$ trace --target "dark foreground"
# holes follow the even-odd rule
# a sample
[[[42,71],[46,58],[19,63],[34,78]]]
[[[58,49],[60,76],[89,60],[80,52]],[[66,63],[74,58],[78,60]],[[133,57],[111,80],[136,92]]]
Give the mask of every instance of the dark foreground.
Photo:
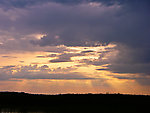
[[[55,95],[35,95],[23,93],[19,93],[1,92],[0,95],[0,112],[6,113],[10,113],[14,112],[21,113],[21,112],[26,113],[34,112],[41,113],[88,113],[137,113],[149,113],[150,103],[150,96],[132,95],[111,94],[75,94]]]

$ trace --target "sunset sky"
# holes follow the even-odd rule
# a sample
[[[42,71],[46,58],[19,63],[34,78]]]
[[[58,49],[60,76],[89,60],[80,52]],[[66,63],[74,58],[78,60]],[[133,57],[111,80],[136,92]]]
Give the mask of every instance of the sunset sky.
[[[150,0],[0,0],[0,91],[18,91],[30,93],[47,94],[72,93],[118,93],[141,94],[150,94]]]

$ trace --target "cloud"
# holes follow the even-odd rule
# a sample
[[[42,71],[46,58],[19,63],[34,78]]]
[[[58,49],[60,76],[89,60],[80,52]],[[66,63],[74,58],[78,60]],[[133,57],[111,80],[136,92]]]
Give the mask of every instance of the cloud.
[[[80,56],[85,56],[85,54],[79,53],[64,53],[60,55],[58,55],[58,58],[51,60],[48,62],[55,63],[68,62],[73,62],[73,60],[71,60],[71,57]]]
[[[16,66],[14,65],[10,65],[8,66],[3,66],[2,69],[10,69]]]
[[[109,7],[103,6],[96,8],[98,7],[92,7],[88,4],[80,4],[75,7],[76,6],[66,6],[58,4],[54,4],[50,4],[45,6],[45,8],[40,7],[41,9],[40,11],[43,16],[42,18],[41,17],[36,19],[36,22],[34,19],[34,23],[31,22],[33,18],[27,18],[28,22],[30,22],[34,25],[38,25],[43,20],[43,25],[40,24],[41,28],[45,29],[45,33],[46,31],[50,31],[52,32],[47,32],[47,36],[43,36],[40,40],[35,41],[37,40],[32,41],[32,43],[42,45],[40,46],[53,45],[60,45],[62,44],[76,46],[85,46],[94,45],[94,42],[97,41],[103,42],[103,39],[106,39],[107,36],[103,36],[105,30],[105,26],[109,27],[107,22],[112,21],[114,20],[105,19],[108,17],[109,18],[113,17],[113,13],[117,13],[119,11],[119,7],[117,5],[113,7]],[[32,10],[33,15],[37,15],[37,11],[35,11],[40,9],[38,8],[34,7],[30,10]],[[49,15],[44,15],[43,12],[45,13],[45,9],[49,10],[50,11],[46,13]],[[55,12],[51,12],[52,9],[56,9]],[[57,34],[58,37],[59,35],[59,38],[55,38]],[[88,13],[90,15],[85,15]],[[103,21],[107,21],[105,22],[103,24]],[[45,18],[46,20],[41,19]],[[48,22],[45,24],[44,22]],[[95,41],[92,43],[90,42]],[[108,15],[105,14],[107,13]]]
[[[86,76],[81,73],[77,72],[72,72],[70,71],[77,69],[73,67],[69,67],[63,68],[59,67],[55,69],[50,69],[49,66],[45,65],[40,66],[36,65],[31,65],[27,66],[4,66],[1,68],[0,69],[0,80],[5,80],[22,79],[54,79],[58,80],[56,79],[63,80],[89,80],[87,79],[91,80],[96,78],[93,78]]]
[[[44,58],[53,57],[57,57],[59,55],[55,54],[50,54],[45,56],[41,55],[35,56],[38,58]]]
[[[109,69],[97,69],[95,70],[102,71],[107,71]]]
[[[21,79],[19,78],[24,79],[53,79],[58,80],[56,79],[63,80],[86,80],[90,79],[88,80],[92,79],[91,80],[96,78],[93,78],[87,77],[79,73],[74,73],[76,72],[72,73],[69,73],[65,74],[61,73],[55,74],[57,73],[51,74],[40,74],[36,73],[36,74],[31,73],[27,75],[18,76],[14,77],[16,76],[12,77],[14,78]]]
[[[142,78],[140,79],[136,79],[139,84],[140,82],[140,85],[149,86],[150,84],[150,78]]]
[[[42,32],[48,35],[41,37],[41,40],[32,40],[31,43],[38,44],[42,46],[53,45],[59,45],[63,44],[68,45],[78,45],[82,46],[91,41],[97,42],[97,41],[105,43],[114,42],[119,42],[127,44],[131,46],[142,45],[148,45],[147,40],[148,40],[149,32],[147,31],[148,27],[147,24],[149,16],[148,15],[148,1],[136,3],[128,1],[129,2],[122,2],[119,0],[120,4],[114,4],[117,2],[111,1],[107,1],[109,5],[103,4],[98,7],[93,7],[88,2],[84,2],[76,1],[80,3],[74,6],[70,5],[59,4],[63,2],[59,0],[55,3],[49,1],[47,4],[47,0],[41,5],[37,4],[33,4],[33,6],[23,7],[23,9],[8,10],[6,11],[2,10],[2,17],[5,19],[1,22],[9,24],[4,24],[3,29],[5,25],[7,30],[13,26],[13,31],[19,30],[19,35],[37,33]],[[17,21],[13,22],[11,20],[7,22],[6,18],[13,18],[8,16],[9,15],[16,16]],[[92,2],[104,3],[104,0],[89,1]],[[66,2],[75,3],[72,1],[68,1],[62,1]],[[145,7],[139,7],[142,3]],[[24,1],[23,4],[28,2],[29,1]],[[144,44],[141,44],[142,40],[144,41]],[[32,0],[28,3],[33,3]],[[56,38],[57,35],[60,38]],[[16,0],[15,2],[20,2]],[[39,2],[43,2],[41,1],[39,0]],[[39,14],[40,11],[40,16]]]
[[[70,59],[65,58],[67,59],[58,59],[50,60],[51,63],[56,63],[67,62],[71,62],[73,61],[69,58]]]
[[[82,53],[90,53],[95,51],[92,50],[89,50],[85,51],[80,52]]]
[[[12,56],[0,56],[3,58],[16,58],[18,57]]]
[[[115,53],[114,55],[115,49],[114,50],[112,49],[107,50],[107,52],[104,48],[104,50],[102,50],[98,52],[99,54],[98,58],[96,59],[84,59],[80,60],[80,63],[84,63],[88,65],[102,66],[105,65],[110,65],[111,62],[109,61],[111,61],[114,56],[115,58]],[[102,69],[98,69],[96,70],[100,70]],[[109,69],[104,69],[107,70]]]
[[[55,4],[49,4],[49,7],[56,8],[55,15],[51,12],[46,12],[51,16],[44,15],[42,11],[45,12],[44,8],[48,10],[52,9],[45,6],[45,8],[39,7],[42,9],[40,10],[43,15],[43,18],[40,18],[39,18],[34,22],[37,26],[41,21],[45,21],[42,19],[46,17],[47,25],[43,23],[44,26],[40,26],[45,29],[47,27],[52,33],[47,32],[47,36],[42,37],[41,39],[34,43],[40,44],[41,46],[62,44],[69,45],[78,45],[82,46],[87,44],[84,43],[92,41],[106,42],[108,43],[113,41],[115,42],[119,42],[127,44],[131,46],[141,45],[143,38],[141,38],[142,36],[146,40],[148,40],[149,33],[147,31],[148,25],[144,22],[148,22],[148,18],[146,18],[148,14],[148,10],[147,12],[146,9],[147,7],[139,9],[137,13],[137,9],[131,9],[131,2],[130,4],[126,4],[107,6],[103,5],[97,8],[98,7],[92,7],[85,3],[86,4],[80,4],[75,7],[71,6],[66,6]],[[133,7],[136,8],[138,4],[133,4],[132,2]],[[60,38],[58,39],[55,38],[56,35],[59,35]],[[33,13],[35,9],[37,8],[35,6],[33,9],[32,7]],[[148,45],[145,41],[144,45]],[[88,12],[89,15],[84,15]],[[46,26],[50,24],[51,27]],[[29,19],[29,22],[33,20]],[[62,29],[62,26],[66,26],[64,27]],[[78,10],[80,10],[80,14],[79,12]],[[36,14],[37,12],[33,14]],[[71,16],[66,16],[69,15]],[[143,29],[140,28],[142,27]],[[135,41],[130,41],[133,40]]]
[[[68,5],[77,5],[83,3],[97,3],[99,2],[107,5],[111,5],[118,2],[114,1],[116,0],[105,1],[107,0],[20,0],[22,1],[18,0],[14,0],[10,1],[9,2],[5,0],[1,0],[0,3],[1,6],[8,8],[15,8],[13,7],[18,8],[23,8],[29,6],[40,4],[42,4],[50,2],[58,3]],[[119,0],[118,1],[119,4],[120,3],[123,1]]]
[[[4,72],[1,72],[0,75],[0,81],[3,81],[11,79],[9,78],[12,76]]]
[[[111,65],[108,66],[108,69],[113,72],[118,73],[141,73],[141,76],[143,76],[143,73],[147,75],[150,75],[150,72],[149,68],[150,64],[149,54],[147,50],[145,52],[143,48],[129,48],[131,47],[121,45],[121,46],[116,47],[118,48],[117,52],[116,57],[112,57],[109,61]]]
[[[11,41],[11,43],[14,42],[19,42],[12,45],[18,45],[20,41],[20,43],[23,45],[19,45],[24,49],[26,48],[22,46],[30,42],[33,44],[39,44],[40,46],[53,45],[78,45],[82,46],[87,44],[90,45],[90,41],[93,41],[88,37],[93,37],[97,31],[95,25],[95,21],[99,20],[100,19],[101,20],[98,24],[102,23],[104,13],[110,12],[112,8],[108,8],[104,6],[97,8],[92,7],[87,3],[81,4],[74,6],[72,6],[68,5],[68,6],[61,4],[49,2],[42,5],[36,4],[31,7],[32,6],[25,7],[21,9],[19,8],[5,10],[1,9],[1,13],[0,13],[3,18],[1,21],[1,28],[3,31],[7,31],[10,33],[5,33],[5,37],[6,36],[10,35],[10,37],[14,36],[13,37],[18,40]],[[41,40],[34,40],[30,41],[28,39],[30,38],[24,38],[30,35],[37,33],[43,33],[48,35],[41,37]],[[8,45],[4,40],[3,45],[6,49],[10,46],[10,41]],[[89,28],[90,26],[94,26],[94,32]],[[28,45],[31,50],[32,46],[28,44]],[[26,40],[19,40],[20,38]],[[59,36],[61,38],[56,38],[56,36],[58,37]],[[87,16],[86,13],[90,13]],[[40,11],[40,16],[39,14]],[[93,40],[96,41],[98,40]],[[31,36],[30,39],[31,40]]]
[[[8,80],[12,77],[11,74],[12,76],[12,71],[15,66],[14,65],[10,65],[8,66],[4,66],[0,68],[0,81],[3,80],[1,81]]]
[[[47,57],[57,57],[57,54],[49,54],[51,55],[47,55]]]
[[[24,61],[19,61],[20,63],[24,63]]]
[[[39,56],[35,56],[38,58],[45,58],[47,56],[41,56],[43,55]]]
[[[149,68],[150,64],[113,64],[109,66],[108,65],[108,69],[113,72],[116,73],[142,73],[150,75],[150,73]],[[142,75],[143,77],[143,74]]]
[[[69,54],[64,53],[64,54],[59,55],[58,58],[51,60],[48,62],[54,63],[67,62],[72,62],[71,57],[73,55]]]
[[[118,54],[112,57],[109,52],[102,53],[98,60],[82,60],[82,62],[93,65],[97,65],[109,64],[108,69],[113,72],[124,73],[141,73],[148,74],[150,73],[148,69],[150,62],[150,46],[149,44],[150,40],[149,36],[150,36],[149,28],[150,21],[149,9],[150,3],[148,0],[128,1],[124,1],[118,0],[117,2],[113,0],[108,1],[104,0],[81,1],[57,0],[56,2],[52,0],[49,1],[45,0],[44,1],[38,0],[36,2],[33,0],[28,1],[26,0],[21,1],[17,0],[10,1],[10,2],[2,0],[0,3],[3,5],[0,9],[0,30],[1,34],[0,39],[0,48],[4,51],[8,50],[7,52],[15,50],[40,51],[54,52],[61,53],[68,50],[65,46],[94,46],[98,43],[106,43],[106,44],[114,42],[118,46],[115,48]],[[49,62],[71,62],[72,55],[68,54],[64,54],[55,59]],[[40,34],[46,34],[37,40],[33,37],[31,37],[31,34]],[[59,47],[56,45],[66,45],[63,47]],[[101,59],[107,56],[107,60]],[[89,3],[93,1],[93,5]],[[8,8],[9,6],[14,8]],[[7,40],[5,40],[7,36]],[[140,75],[143,76],[143,74]]]

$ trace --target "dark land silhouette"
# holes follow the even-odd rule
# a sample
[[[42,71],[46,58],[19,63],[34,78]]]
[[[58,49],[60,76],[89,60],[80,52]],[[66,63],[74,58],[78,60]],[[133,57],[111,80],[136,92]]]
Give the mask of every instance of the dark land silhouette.
[[[13,112],[24,113],[32,112],[57,113],[107,113],[149,113],[150,103],[150,96],[142,95],[133,95],[113,94],[70,94],[50,95],[45,95],[29,94],[21,92],[0,92],[0,112],[7,113]]]

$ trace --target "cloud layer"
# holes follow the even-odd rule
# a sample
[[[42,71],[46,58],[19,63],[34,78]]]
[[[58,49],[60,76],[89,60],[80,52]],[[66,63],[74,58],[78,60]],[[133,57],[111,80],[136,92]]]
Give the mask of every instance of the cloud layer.
[[[149,0],[123,0],[125,1],[119,0],[77,0],[14,0],[10,1],[2,0],[0,2],[0,47],[1,53],[17,52],[28,51],[43,51],[56,52],[61,54],[55,59],[49,60],[49,63],[66,62],[72,62],[71,57],[76,56],[80,56],[80,54],[89,53],[93,51],[84,51],[79,54],[63,53],[69,51],[66,46],[71,46],[75,47],[78,46],[82,47],[87,46],[97,46],[101,44],[106,45],[113,43],[117,45],[113,51],[107,51],[100,54],[99,58],[95,60],[90,60],[84,59],[79,63],[84,63],[87,65],[102,66],[100,65],[109,64],[106,69],[97,69],[100,70],[107,70],[116,73],[137,73],[141,76],[150,76],[150,69],[149,71],[150,64],[150,37],[150,17],[149,12],[150,8],[150,4]],[[2,57],[6,57],[11,58],[7,55]],[[3,69],[2,74],[6,72]],[[65,46],[57,47],[61,45],[65,45]],[[6,78],[11,74],[7,74]],[[108,59],[103,59],[105,57]]]

